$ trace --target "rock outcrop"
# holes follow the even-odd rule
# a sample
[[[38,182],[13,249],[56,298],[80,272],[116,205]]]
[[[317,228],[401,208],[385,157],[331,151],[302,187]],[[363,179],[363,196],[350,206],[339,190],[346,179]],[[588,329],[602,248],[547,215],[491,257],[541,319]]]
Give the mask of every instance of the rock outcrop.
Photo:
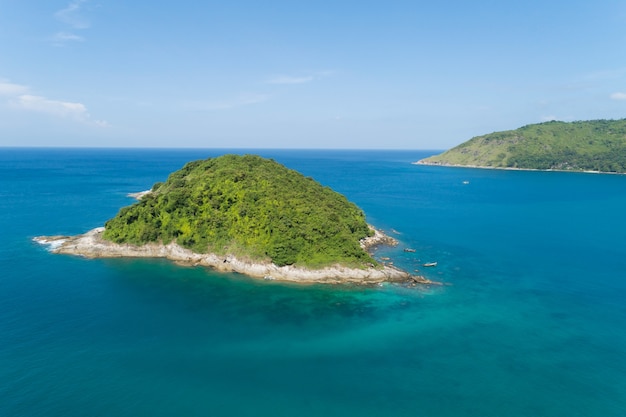
[[[44,236],[33,238],[36,242],[49,246],[52,253],[79,255],[89,258],[114,258],[119,257],[166,258],[181,264],[210,267],[218,271],[239,273],[258,278],[305,283],[323,282],[328,283],[350,283],[373,284],[383,282],[417,282],[427,284],[435,283],[420,276],[415,276],[391,266],[374,266],[362,268],[350,268],[342,266],[336,266],[319,269],[300,268],[292,265],[282,266],[262,262],[238,259],[232,255],[222,256],[214,254],[201,254],[182,247],[175,243],[163,244],[151,243],[139,246],[128,244],[118,244],[102,239],[103,227],[75,236]],[[388,244],[394,240],[377,230],[374,236],[364,239],[360,244],[367,249],[382,244]]]

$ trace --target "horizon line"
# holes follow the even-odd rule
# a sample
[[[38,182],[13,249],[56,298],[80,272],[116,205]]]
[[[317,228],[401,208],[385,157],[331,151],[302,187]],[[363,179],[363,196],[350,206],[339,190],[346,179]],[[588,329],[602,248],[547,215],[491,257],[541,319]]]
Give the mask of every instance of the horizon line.
[[[0,145],[0,149],[39,149],[60,150],[64,149],[81,150],[293,150],[295,151],[300,150],[305,151],[309,150],[324,151],[441,151],[445,148],[373,148],[333,148],[279,147],[188,147],[158,147],[136,146],[33,146],[26,145],[20,146],[12,146]]]

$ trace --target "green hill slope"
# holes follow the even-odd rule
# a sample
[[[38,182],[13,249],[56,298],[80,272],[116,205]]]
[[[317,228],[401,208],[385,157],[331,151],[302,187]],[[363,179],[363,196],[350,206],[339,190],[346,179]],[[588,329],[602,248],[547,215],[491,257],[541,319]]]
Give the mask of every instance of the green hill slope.
[[[359,240],[371,234],[362,211],[340,194],[274,161],[255,156],[225,155],[221,157],[187,163],[182,169],[171,174],[165,183],[157,183],[149,194],[133,205],[120,210],[117,216],[106,223],[103,238],[118,243],[129,243],[139,245],[150,242],[177,243],[198,253],[230,254],[255,260],[270,260],[279,266],[295,264],[308,267],[321,267],[336,264],[357,266],[376,262],[359,246]]]
[[[441,154],[419,161],[419,163],[437,165],[452,165],[506,168],[538,169],[543,170],[551,169],[579,171],[626,172],[626,119],[616,120],[579,121],[570,123],[553,121],[539,124],[528,125],[515,130],[498,132],[476,137]]]

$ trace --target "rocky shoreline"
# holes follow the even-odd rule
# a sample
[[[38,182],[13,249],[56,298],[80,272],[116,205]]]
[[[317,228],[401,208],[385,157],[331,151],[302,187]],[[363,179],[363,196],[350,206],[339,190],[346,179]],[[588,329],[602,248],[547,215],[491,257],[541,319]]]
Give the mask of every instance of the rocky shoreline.
[[[201,254],[193,252],[172,242],[166,245],[154,243],[144,245],[118,244],[102,239],[104,228],[100,227],[83,234],[75,236],[40,236],[33,239],[37,243],[49,246],[52,253],[77,255],[89,258],[116,258],[120,257],[153,258],[165,258],[184,265],[205,266],[221,272],[235,272],[256,278],[305,283],[346,283],[375,284],[383,282],[404,282],[426,284],[437,284],[421,276],[412,275],[395,267],[385,265],[381,267],[353,268],[338,266],[319,269],[309,269],[292,266],[278,266],[268,262],[264,263],[239,259],[231,255]],[[375,229],[374,235],[361,241],[361,245],[365,250],[370,250],[379,245],[398,244],[394,239]]]
[[[626,173],[599,171],[588,170],[568,169],[537,169],[529,168],[507,167],[484,166],[478,165],[469,165],[455,164],[443,162],[431,162],[423,160],[412,162],[413,165],[419,165],[436,166],[458,168],[467,168],[484,169],[499,170],[522,171],[552,172],[570,172],[575,173],[598,174],[626,175]]]

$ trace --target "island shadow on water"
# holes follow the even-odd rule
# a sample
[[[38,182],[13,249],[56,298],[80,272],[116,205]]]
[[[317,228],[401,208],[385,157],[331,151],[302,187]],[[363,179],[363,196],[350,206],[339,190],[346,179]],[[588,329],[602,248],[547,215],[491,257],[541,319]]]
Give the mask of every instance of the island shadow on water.
[[[225,325],[250,322],[250,328],[254,329],[260,323],[276,326],[280,329],[322,325],[327,332],[330,324],[341,327],[364,321],[370,323],[386,316],[390,312],[408,312],[417,305],[424,302],[423,298],[436,293],[438,287],[424,285],[412,287],[397,283],[387,283],[379,285],[349,283],[329,285],[322,283],[309,283],[305,284],[281,281],[264,281],[241,274],[216,272],[202,267],[189,266],[182,268],[165,259],[102,258],[92,261],[104,264],[111,273],[109,281],[114,287],[116,293],[125,293],[134,299],[139,316],[155,309],[163,310],[163,314],[185,314],[192,313],[197,320],[211,322],[218,320]]]

